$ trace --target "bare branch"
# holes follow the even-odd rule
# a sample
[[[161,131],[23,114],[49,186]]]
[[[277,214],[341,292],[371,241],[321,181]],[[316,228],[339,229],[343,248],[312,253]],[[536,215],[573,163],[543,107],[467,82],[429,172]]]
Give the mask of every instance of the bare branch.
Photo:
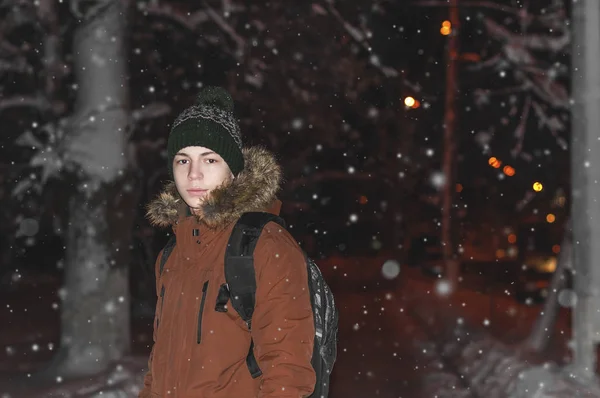
[[[28,107],[37,108],[41,112],[47,111],[51,106],[44,96],[20,96],[18,97],[14,97],[2,99],[0,101],[0,112],[9,110],[13,108],[22,107]]]
[[[9,42],[5,40],[0,40],[0,54],[3,56],[20,56],[22,53],[21,49]]]
[[[521,10],[517,8],[502,5],[489,1],[461,1],[460,7],[464,7],[483,8],[496,10],[515,15],[519,15]],[[426,0],[422,1],[414,2],[411,5],[419,7],[449,7],[449,3],[447,1],[431,0]]]
[[[478,93],[484,91],[486,94],[491,95],[505,95],[519,93],[528,91],[529,87],[530,86],[526,83],[521,84],[523,85],[509,87],[502,89],[494,90],[490,90],[476,89],[475,92],[476,95],[482,95]]]
[[[525,134],[525,129],[527,121],[531,107],[531,97],[527,96],[525,104],[523,108],[523,111],[521,115],[520,121],[514,133],[514,134],[517,139],[517,143],[511,152],[514,158],[521,153],[523,145]]]
[[[132,119],[136,122],[145,121],[143,120],[158,118],[167,115],[171,112],[171,107],[167,104],[163,102],[155,102],[138,109],[134,110],[132,113]]]
[[[229,24],[204,0],[203,4],[206,9],[207,14],[223,31],[229,35],[231,39],[235,41],[237,46],[237,56],[240,57],[243,55],[244,49],[246,45],[246,41],[242,36],[238,35],[234,28]]]
[[[522,211],[532,200],[535,196],[534,192],[530,190],[527,190],[524,197],[517,203],[516,208],[517,211]]]
[[[156,17],[162,17],[174,21],[178,24],[185,27],[192,32],[196,31],[201,24],[209,20],[207,13],[203,10],[197,11],[189,15],[185,15],[169,6],[170,5],[162,5],[157,2],[152,2],[144,8],[144,12],[148,15]]]
[[[103,13],[113,5],[113,0],[98,0],[90,2],[91,1],[77,0],[70,0],[70,8],[72,13],[82,21],[91,20],[96,18]]]
[[[529,48],[535,50],[549,51],[553,53],[563,52],[567,50],[571,39],[569,29],[564,29],[562,36],[555,36],[535,34],[514,34],[507,29],[490,18],[485,18],[484,23],[489,33],[496,38],[514,47]]]
[[[543,109],[541,105],[534,101],[532,105],[538,119],[540,126],[547,126],[553,136],[556,140],[559,147],[565,150],[569,147],[565,139],[558,134],[566,129],[565,124],[559,120],[557,116],[553,116],[549,117]]]
[[[12,72],[32,74],[33,69],[26,60],[25,57],[20,56],[12,59],[10,63],[3,59],[0,59],[0,73],[7,72]]]
[[[564,86],[549,78],[543,72],[540,74],[534,75],[530,78],[525,72],[519,72],[515,74],[518,79],[528,84],[530,89],[543,100],[552,106],[557,108],[568,109],[569,107],[569,96]]]
[[[329,2],[327,2],[327,8],[332,15],[337,19],[351,37],[370,54],[372,53],[372,48],[370,44],[363,33],[357,28],[344,19],[336,8]],[[381,64],[380,59],[372,57],[370,63],[383,73],[387,77],[396,77],[401,74],[394,68]]]

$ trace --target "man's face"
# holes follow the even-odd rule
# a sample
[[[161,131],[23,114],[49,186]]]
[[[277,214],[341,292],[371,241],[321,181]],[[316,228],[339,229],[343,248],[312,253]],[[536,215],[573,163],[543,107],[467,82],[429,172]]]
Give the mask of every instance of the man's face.
[[[189,207],[193,209],[199,208],[201,204],[208,196],[212,190],[232,180],[233,175],[227,164],[220,155],[207,148],[198,146],[189,146],[181,149],[175,156],[173,162],[173,172],[176,186],[180,195]]]

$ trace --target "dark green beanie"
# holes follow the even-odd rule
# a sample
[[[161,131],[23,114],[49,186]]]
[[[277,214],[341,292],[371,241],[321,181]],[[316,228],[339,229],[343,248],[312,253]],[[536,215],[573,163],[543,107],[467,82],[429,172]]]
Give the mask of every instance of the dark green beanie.
[[[240,129],[233,113],[233,99],[227,91],[220,87],[206,87],[197,96],[196,104],[186,109],[175,119],[169,136],[167,148],[168,154],[168,164],[169,172],[173,177],[173,161],[174,157],[180,149],[190,146],[201,146],[210,149],[221,156],[228,165],[234,175],[238,175],[244,168],[244,160],[242,152],[242,142]]]

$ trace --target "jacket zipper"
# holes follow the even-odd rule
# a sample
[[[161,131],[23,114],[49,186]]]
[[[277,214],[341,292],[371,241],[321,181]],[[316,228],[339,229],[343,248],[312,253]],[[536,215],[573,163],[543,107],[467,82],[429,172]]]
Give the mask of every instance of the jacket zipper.
[[[157,320],[157,328],[158,328],[160,321],[162,317],[162,312],[164,304],[165,288],[165,287],[166,286],[162,285],[160,293],[161,301],[160,305],[160,309]]]
[[[201,344],[201,336],[202,324],[203,314],[206,298],[209,281],[206,281],[203,286],[202,291],[202,296],[198,317],[197,339],[197,344]]]

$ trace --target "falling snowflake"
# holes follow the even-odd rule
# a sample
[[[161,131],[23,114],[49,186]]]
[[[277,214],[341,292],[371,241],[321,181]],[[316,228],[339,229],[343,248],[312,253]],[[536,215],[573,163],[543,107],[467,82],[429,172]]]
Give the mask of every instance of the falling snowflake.
[[[17,237],[25,236],[29,237],[34,236],[38,233],[39,229],[39,223],[34,219],[29,218],[25,218],[19,223],[19,228],[16,233]]]
[[[378,109],[374,107],[370,107],[368,111],[368,117],[371,118],[376,118],[379,114],[379,113]]]
[[[439,279],[441,280],[436,281],[435,288],[435,290],[438,296],[440,296],[444,297],[449,295],[452,291],[452,286],[449,281],[444,279]]]
[[[400,273],[400,264],[395,260],[388,260],[383,264],[382,269],[382,274],[385,278],[390,280],[396,278]]]
[[[291,124],[293,129],[295,130],[299,130],[303,127],[304,123],[302,119],[301,118],[297,118],[293,120]]]
[[[568,289],[564,289],[559,292],[558,297],[558,301],[561,306],[567,308],[573,308],[575,305],[577,301],[577,297],[576,293],[572,290]]]
[[[446,182],[445,174],[441,172],[435,172],[431,175],[430,180],[430,182],[433,187],[439,190],[443,188]]]
[[[108,301],[105,305],[105,312],[111,314],[115,312],[116,312],[116,306],[114,302],[115,301]]]

